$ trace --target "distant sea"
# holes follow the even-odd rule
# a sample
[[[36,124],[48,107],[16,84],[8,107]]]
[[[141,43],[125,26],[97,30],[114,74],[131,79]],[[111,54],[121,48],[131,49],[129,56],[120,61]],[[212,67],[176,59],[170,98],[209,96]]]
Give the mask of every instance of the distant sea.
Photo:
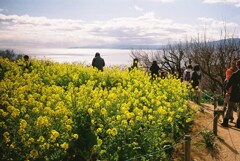
[[[130,66],[132,62],[132,59],[130,55],[131,51],[132,50],[126,49],[109,49],[81,48],[48,48],[44,49],[33,49],[21,50],[24,54],[28,54],[31,58],[34,58],[44,60],[50,60],[55,62],[64,63],[82,63],[86,65],[90,65],[94,57],[96,52],[99,52],[102,58],[104,58],[106,66],[112,66],[116,65],[118,66],[122,65],[126,65]]]

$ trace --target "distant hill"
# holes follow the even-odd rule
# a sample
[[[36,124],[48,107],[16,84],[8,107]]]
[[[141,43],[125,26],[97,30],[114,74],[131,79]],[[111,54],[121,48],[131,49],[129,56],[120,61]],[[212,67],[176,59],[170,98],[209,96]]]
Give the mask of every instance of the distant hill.
[[[93,48],[108,49],[116,49],[131,50],[141,50],[139,49],[148,50],[155,50],[162,49],[164,45],[107,45],[103,46],[92,46],[76,47],[70,47],[71,49],[78,48]]]
[[[91,46],[75,47],[70,47],[71,49],[78,48],[92,48],[109,49],[115,49],[132,50],[141,50],[139,49],[148,50],[159,50],[164,48],[168,46],[166,45],[104,45],[102,46]],[[210,45],[214,45],[214,46],[222,44],[225,42],[228,43],[233,43],[240,44],[240,38],[231,38],[227,39],[224,39],[213,41],[206,42]],[[177,44],[171,44],[172,47],[179,45]],[[183,41],[182,45],[183,47],[185,43]],[[204,41],[203,43],[205,43]]]
[[[240,44],[240,38],[230,38],[226,39],[223,39],[209,42],[207,42],[213,45],[219,45],[225,43],[229,43]]]

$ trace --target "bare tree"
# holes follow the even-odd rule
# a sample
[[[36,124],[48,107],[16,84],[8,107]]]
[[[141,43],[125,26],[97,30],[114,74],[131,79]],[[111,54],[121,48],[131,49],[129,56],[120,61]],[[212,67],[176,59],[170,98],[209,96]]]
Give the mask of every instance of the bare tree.
[[[139,50],[131,51],[131,57],[134,58],[138,58],[140,62],[144,67],[148,69],[150,66],[153,60],[157,61],[161,68],[163,70],[173,74],[177,73],[178,76],[181,77],[183,69],[184,64],[186,64],[186,58],[183,45],[180,43],[176,45],[173,45],[169,44],[169,45],[161,49],[155,50]]]
[[[139,59],[143,66],[149,67],[152,61],[156,60],[162,69],[167,71],[171,73],[177,73],[179,77],[182,75],[183,69],[185,67],[189,64],[199,64],[202,73],[203,85],[203,89],[210,90],[213,92],[222,92],[224,87],[225,73],[231,61],[236,58],[240,58],[240,38],[235,38],[234,34],[230,36],[225,27],[224,34],[220,36],[220,40],[216,41],[207,41],[206,34],[202,36],[204,36],[203,40],[200,40],[199,37],[197,39],[193,39],[189,42],[174,44],[170,44],[158,50],[150,50],[152,51],[142,50],[132,51],[131,56]]]
[[[204,82],[205,82],[203,87],[212,91],[218,91],[218,92],[222,91],[224,87],[225,74],[227,67],[228,69],[228,64],[235,58],[239,58],[240,56],[240,40],[238,39],[224,37],[224,39],[217,41],[213,42],[209,42],[205,40],[203,41],[192,41],[188,46],[189,53],[188,57],[193,60],[196,64],[199,64],[203,75]]]
[[[180,43],[176,45],[169,45],[165,48],[163,50],[163,54],[161,64],[162,62],[162,68],[168,71],[173,74],[176,73],[177,73],[179,78],[182,76],[184,64],[186,64],[186,60],[187,60],[184,50],[185,50],[184,46]]]
[[[130,55],[133,59],[136,58],[138,59],[140,64],[145,68],[146,68],[147,71],[149,71],[149,67],[151,66],[153,60],[156,60],[158,64],[161,63],[160,50],[132,50]]]

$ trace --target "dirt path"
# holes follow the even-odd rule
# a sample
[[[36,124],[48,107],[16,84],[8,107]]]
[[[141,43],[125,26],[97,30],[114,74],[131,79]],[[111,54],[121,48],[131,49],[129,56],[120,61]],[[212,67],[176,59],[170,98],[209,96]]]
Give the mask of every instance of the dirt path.
[[[217,136],[214,138],[216,145],[214,149],[205,148],[203,139],[201,135],[200,135],[196,138],[193,139],[191,144],[192,146],[192,150],[191,154],[192,158],[193,161],[240,161],[240,129],[234,127],[236,122],[237,117],[236,116],[236,112],[234,112],[234,121],[233,123],[229,123],[229,128],[222,127],[221,124],[222,120],[222,116],[218,119],[218,123]],[[206,128],[209,130],[213,130],[213,109],[214,109],[213,105],[207,104],[202,104],[201,107],[202,108],[204,112],[202,112],[198,115],[193,127],[192,136],[200,130]]]

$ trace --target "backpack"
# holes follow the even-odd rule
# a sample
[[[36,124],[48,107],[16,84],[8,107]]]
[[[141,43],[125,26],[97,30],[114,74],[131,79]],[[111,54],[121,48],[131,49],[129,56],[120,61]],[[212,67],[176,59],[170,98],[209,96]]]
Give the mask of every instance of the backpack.
[[[190,81],[191,77],[191,72],[190,71],[186,71],[185,77],[184,80],[186,81]]]

